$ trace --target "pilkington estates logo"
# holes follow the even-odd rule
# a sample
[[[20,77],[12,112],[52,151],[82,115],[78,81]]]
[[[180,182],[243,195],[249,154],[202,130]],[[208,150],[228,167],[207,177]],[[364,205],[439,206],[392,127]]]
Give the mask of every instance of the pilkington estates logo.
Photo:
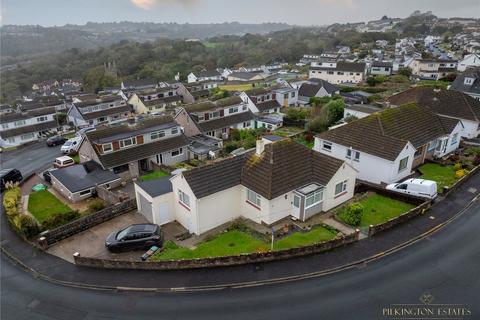
[[[448,320],[454,320],[472,319],[472,313],[465,305],[459,304],[445,304],[433,303],[435,299],[430,293],[427,292],[422,294],[419,299],[421,303],[417,304],[394,304],[382,309],[382,316],[387,319],[394,319],[399,320],[404,319],[421,320],[433,320],[437,319]]]

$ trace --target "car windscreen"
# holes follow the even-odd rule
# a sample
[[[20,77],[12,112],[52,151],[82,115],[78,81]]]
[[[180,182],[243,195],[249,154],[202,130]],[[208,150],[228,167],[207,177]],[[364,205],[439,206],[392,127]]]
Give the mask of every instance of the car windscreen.
[[[122,230],[118,232],[116,236],[116,240],[121,240],[123,239],[129,234],[131,227],[129,227],[127,228]]]
[[[72,141],[69,141],[65,142],[64,146],[70,146],[72,143]]]

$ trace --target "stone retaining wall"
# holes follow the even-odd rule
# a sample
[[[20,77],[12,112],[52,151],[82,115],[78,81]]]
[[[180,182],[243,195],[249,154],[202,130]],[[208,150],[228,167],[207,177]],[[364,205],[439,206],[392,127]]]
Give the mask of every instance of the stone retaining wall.
[[[132,199],[105,208],[97,212],[83,217],[54,229],[43,232],[38,240],[38,243],[41,247],[46,249],[48,246],[61,240],[67,238],[100,224],[113,218],[136,209],[136,200]]]
[[[356,232],[346,236],[338,237],[329,241],[319,243],[312,245],[284,250],[245,254],[232,256],[205,258],[184,260],[146,261],[124,261],[104,259],[97,258],[83,257],[78,253],[74,254],[74,261],[76,265],[101,268],[114,269],[131,269],[154,270],[163,270],[186,269],[201,268],[220,267],[255,263],[286,259],[318,253],[326,251],[355,242],[359,239],[359,229]]]

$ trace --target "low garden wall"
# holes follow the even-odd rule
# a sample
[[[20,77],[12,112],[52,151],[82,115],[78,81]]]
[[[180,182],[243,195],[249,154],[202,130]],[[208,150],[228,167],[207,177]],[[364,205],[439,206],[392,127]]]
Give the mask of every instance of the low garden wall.
[[[402,214],[383,223],[375,225],[370,225],[368,231],[368,235],[369,237],[389,229],[396,225],[403,223],[427,211],[431,204],[430,200],[423,203],[407,212]]]
[[[329,241],[319,243],[312,245],[284,250],[244,254],[232,256],[216,257],[195,259],[181,260],[149,261],[144,262],[140,261],[125,261],[84,257],[77,253],[74,256],[74,261],[76,265],[111,269],[132,269],[155,270],[165,270],[219,267],[265,262],[276,260],[281,260],[318,253],[326,251],[355,242],[359,239],[359,230],[347,236],[338,237]]]
[[[72,236],[104,222],[128,212],[136,209],[136,199],[131,199],[105,208],[99,211],[78,219],[54,229],[43,232],[38,240],[38,243],[41,247],[46,248],[50,245],[64,239]]]

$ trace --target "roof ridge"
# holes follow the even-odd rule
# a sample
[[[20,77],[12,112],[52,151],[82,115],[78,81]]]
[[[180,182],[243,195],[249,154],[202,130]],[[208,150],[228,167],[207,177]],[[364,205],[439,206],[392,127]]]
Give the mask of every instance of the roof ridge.
[[[479,117],[477,117],[477,115],[468,101],[466,97],[466,94],[462,93],[462,96],[464,100],[468,107],[468,108],[474,117],[477,121],[480,121]]]

